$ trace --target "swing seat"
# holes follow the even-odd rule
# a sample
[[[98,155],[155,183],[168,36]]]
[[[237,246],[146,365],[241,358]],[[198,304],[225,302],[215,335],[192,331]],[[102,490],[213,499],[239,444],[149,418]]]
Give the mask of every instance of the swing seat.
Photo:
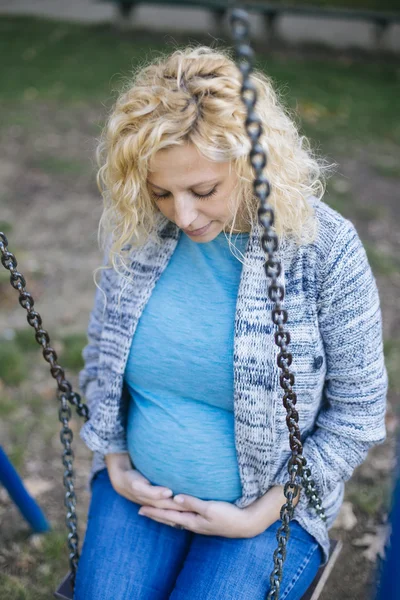
[[[321,594],[329,576],[332,571],[338,557],[342,548],[342,541],[331,540],[330,547],[330,554],[328,562],[320,568],[313,582],[301,600],[318,600]],[[73,591],[71,583],[71,573],[68,573],[54,594],[55,598],[59,600],[73,600]]]
[[[330,540],[330,555],[327,563],[319,569],[311,585],[301,599],[302,600],[318,600],[332,571],[342,549],[342,542],[339,540]]]

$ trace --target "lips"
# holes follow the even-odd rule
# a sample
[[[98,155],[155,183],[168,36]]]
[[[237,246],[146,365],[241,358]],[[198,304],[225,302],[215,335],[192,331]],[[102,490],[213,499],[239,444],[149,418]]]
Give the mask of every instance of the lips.
[[[204,234],[207,231],[211,224],[211,222],[205,226],[201,228],[194,230],[184,230],[188,235],[195,236]]]

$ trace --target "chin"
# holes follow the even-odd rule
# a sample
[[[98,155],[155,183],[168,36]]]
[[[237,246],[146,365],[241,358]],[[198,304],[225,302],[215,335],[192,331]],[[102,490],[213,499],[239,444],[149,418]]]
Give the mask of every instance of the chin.
[[[213,235],[203,236],[202,239],[192,239],[195,243],[199,243],[199,244],[203,243],[207,243],[211,241],[216,238],[218,234],[211,234]]]
[[[202,235],[199,239],[193,238],[195,242],[196,241],[200,243],[210,242],[214,239],[221,233],[222,229],[216,228],[208,232],[203,236]]]

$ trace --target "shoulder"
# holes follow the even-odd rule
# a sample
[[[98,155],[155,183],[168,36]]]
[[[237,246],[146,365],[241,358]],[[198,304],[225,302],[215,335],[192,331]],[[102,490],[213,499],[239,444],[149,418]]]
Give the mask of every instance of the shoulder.
[[[354,225],[352,222],[330,206],[324,200],[319,200],[312,196],[309,201],[314,210],[314,213],[317,224],[317,230],[315,240],[312,244],[327,261],[334,250],[334,249],[341,245],[345,245],[349,241],[358,235]]]
[[[311,208],[310,215],[310,219],[306,225],[306,232],[305,236],[307,240],[300,244],[295,238],[291,236],[285,237],[280,240],[280,246],[283,250],[283,255],[290,260],[305,256],[311,258],[315,254],[317,260],[321,260],[325,263],[335,246],[341,243],[346,243],[346,240],[357,234],[354,226],[352,222],[330,206],[326,202],[312,196],[307,199],[307,202]]]
[[[365,248],[354,224],[348,219],[322,201],[313,199],[318,229],[315,240],[312,245],[312,258],[310,262],[314,267],[318,297],[326,297],[330,302],[335,294],[348,294],[354,287],[356,282],[359,290],[368,289],[370,293],[376,293],[377,285]]]
[[[314,241],[306,248],[306,252],[310,252],[314,255],[315,263],[315,267],[322,275],[326,275],[333,269],[339,271],[347,266],[350,260],[353,263],[361,262],[365,264],[367,263],[366,251],[355,226],[352,221],[342,215],[323,201],[312,197],[310,200],[314,209],[317,229]]]
[[[303,280],[302,287],[308,287],[312,284],[317,298],[325,287],[330,286],[336,287],[341,285],[344,271],[351,271],[354,277],[365,277],[370,278],[370,270],[365,250],[356,228],[352,222],[322,200],[312,197],[307,200],[312,205],[315,230],[313,241],[299,246],[294,243],[289,243],[285,248],[283,256],[286,270],[296,282],[299,278]]]
[[[334,251],[341,246],[345,245],[351,239],[358,236],[355,228],[352,222],[330,206],[324,201],[312,196],[307,199],[311,209],[309,228],[307,234],[307,239],[313,239],[299,245],[293,237],[287,237],[280,241],[285,261],[289,263],[293,260],[299,260],[303,261],[305,257],[309,268],[322,269],[333,256]]]

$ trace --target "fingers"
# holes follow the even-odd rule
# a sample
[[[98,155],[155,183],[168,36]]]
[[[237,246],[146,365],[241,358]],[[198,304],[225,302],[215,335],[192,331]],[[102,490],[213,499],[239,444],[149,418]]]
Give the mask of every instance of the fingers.
[[[157,501],[172,497],[172,490],[169,489],[163,486],[157,486],[153,485],[139,473],[136,471],[131,471],[126,474],[126,482],[130,491],[136,496],[140,497],[142,500]]]
[[[175,502],[174,498],[172,496],[172,491],[162,487],[163,486],[154,486],[150,483],[149,486],[133,486],[135,496],[141,505],[146,506],[154,506],[163,509],[176,510],[174,511],[184,512],[188,511],[188,507]],[[169,496],[164,493],[168,490]]]
[[[185,507],[177,506],[173,499],[163,499],[165,500],[148,501],[144,501],[140,503],[142,507],[146,508],[149,507],[154,507],[171,511],[172,510],[179,512],[188,512]]]
[[[172,526],[181,525],[186,529],[193,531],[198,531],[201,522],[204,526],[204,519],[200,516],[194,513],[186,511],[185,512],[173,510],[165,510],[153,507],[146,506],[139,509],[139,514],[150,518],[153,520]]]
[[[151,506],[166,509],[174,509],[181,512],[187,510],[187,508],[175,503],[172,497],[173,491],[163,486],[157,486],[152,484],[137,471],[136,470],[132,470],[125,473],[124,480],[124,496],[137,503],[144,506]]]
[[[200,513],[205,513],[206,504],[208,503],[194,497],[188,496],[183,496],[184,500],[182,504],[177,501],[183,495],[178,495],[176,501],[173,497],[173,492],[166,487],[154,485],[147,479],[136,469],[124,470],[114,468],[112,484],[115,490],[120,494],[129,500],[146,507],[150,506],[155,508],[173,510],[181,513],[189,511]]]
[[[145,484],[138,482],[132,481],[132,490],[137,494],[148,500],[153,501],[159,501],[171,498],[172,496],[172,491],[160,486],[154,486],[150,484]]]
[[[183,508],[186,511],[191,511],[194,513],[201,515],[205,518],[207,518],[212,502],[202,500],[193,496],[179,494],[174,497],[173,500],[177,507]]]

